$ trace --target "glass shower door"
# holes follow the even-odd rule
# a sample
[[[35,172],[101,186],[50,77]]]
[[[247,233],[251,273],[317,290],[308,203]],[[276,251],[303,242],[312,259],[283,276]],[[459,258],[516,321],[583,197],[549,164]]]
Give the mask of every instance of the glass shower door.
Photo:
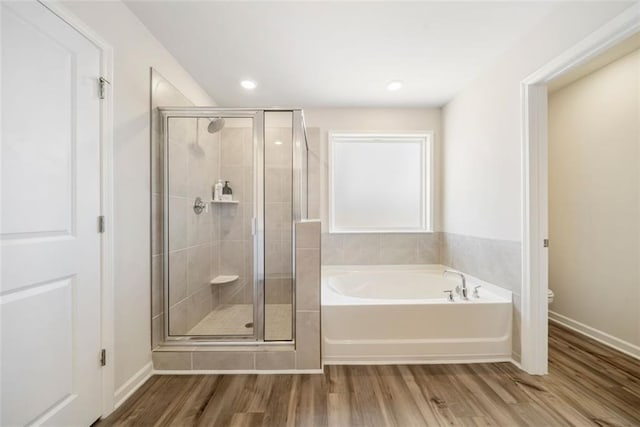
[[[166,118],[165,159],[165,211],[167,215],[165,235],[165,293],[167,300],[166,328],[168,337],[191,337],[257,339],[259,335],[255,319],[261,317],[262,306],[258,304],[256,264],[257,255],[256,210],[256,150],[262,117],[259,113],[226,113],[222,111],[209,114],[191,111],[172,111]],[[220,182],[225,194],[215,194],[215,186]]]
[[[205,107],[168,107],[159,109],[162,119],[163,204],[154,211],[163,227],[153,232],[163,240],[161,275],[164,285],[162,294],[165,343],[177,344],[186,341],[199,345],[209,342],[258,341],[291,341],[294,335],[295,295],[294,222],[306,217],[306,141],[301,110],[228,110]]]

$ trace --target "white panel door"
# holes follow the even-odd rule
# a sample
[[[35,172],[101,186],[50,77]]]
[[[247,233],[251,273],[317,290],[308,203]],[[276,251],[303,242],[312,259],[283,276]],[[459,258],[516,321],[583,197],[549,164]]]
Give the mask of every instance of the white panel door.
[[[1,150],[1,258],[2,266],[0,290],[1,341],[1,405],[0,426],[35,424],[69,426],[90,424],[101,415],[100,316],[100,236],[97,221],[100,211],[100,105],[97,80],[100,72],[100,50],[41,3],[29,2],[1,2],[1,109],[2,113]]]

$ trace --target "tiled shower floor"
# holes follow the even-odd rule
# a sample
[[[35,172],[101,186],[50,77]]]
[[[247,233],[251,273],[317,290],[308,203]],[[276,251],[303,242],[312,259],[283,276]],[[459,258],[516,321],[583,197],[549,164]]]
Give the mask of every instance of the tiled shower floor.
[[[253,305],[249,304],[222,305],[215,309],[189,331],[187,335],[249,335],[253,333],[253,328],[244,326],[253,321]],[[291,305],[287,304],[267,304],[265,307],[265,340],[291,340],[292,321],[291,314]]]

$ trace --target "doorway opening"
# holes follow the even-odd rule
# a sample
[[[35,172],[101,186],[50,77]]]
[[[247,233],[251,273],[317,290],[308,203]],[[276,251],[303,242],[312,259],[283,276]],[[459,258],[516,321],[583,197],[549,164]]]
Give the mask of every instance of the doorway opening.
[[[608,51],[613,47],[637,35],[640,31],[640,4],[630,8],[587,38],[524,80],[521,87],[523,107],[522,133],[523,175],[523,205],[522,312],[522,368],[530,374],[545,375],[548,371],[548,290],[549,270],[548,247],[554,244],[549,238],[549,196],[548,191],[549,165],[548,126],[548,86],[553,82],[569,76],[571,72]]]

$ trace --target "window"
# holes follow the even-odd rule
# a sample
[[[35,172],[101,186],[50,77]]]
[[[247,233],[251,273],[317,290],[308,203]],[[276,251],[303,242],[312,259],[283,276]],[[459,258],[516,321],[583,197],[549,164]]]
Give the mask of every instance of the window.
[[[433,132],[420,132],[420,133],[387,134],[331,133],[329,137],[329,228],[331,233],[422,232],[433,232]]]

